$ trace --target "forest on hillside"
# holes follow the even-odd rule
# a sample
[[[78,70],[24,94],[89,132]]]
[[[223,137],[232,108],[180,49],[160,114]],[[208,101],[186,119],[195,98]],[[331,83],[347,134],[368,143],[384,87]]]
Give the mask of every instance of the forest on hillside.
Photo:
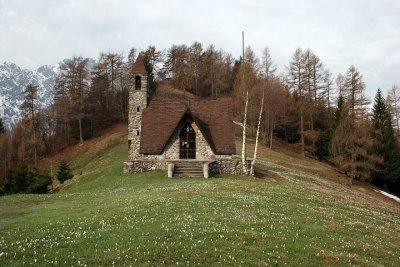
[[[355,66],[350,66],[340,74],[334,76],[312,50],[299,48],[294,51],[284,73],[279,75],[268,46],[262,52],[262,58],[258,58],[251,47],[247,47],[239,59],[213,45],[204,48],[201,43],[195,42],[191,45],[172,45],[168,50],[159,50],[150,45],[144,52],[150,96],[157,94],[157,84],[166,83],[181,91],[201,97],[215,98],[232,95],[235,120],[246,124],[247,134],[254,137],[259,133],[260,143],[273,148],[276,137],[291,144],[306,156],[328,161],[347,174],[350,181],[359,180],[374,183],[400,196],[400,127],[400,88],[394,84],[385,97],[378,87],[374,100],[366,98],[363,76]],[[71,145],[84,142],[115,122],[128,122],[128,92],[131,81],[131,68],[139,52],[133,47],[126,57],[121,53],[101,53],[94,68],[90,68],[87,57],[72,57],[61,62],[55,85],[53,105],[46,109],[39,109],[36,100],[39,87],[31,83],[24,90],[23,119],[7,132],[0,119],[0,193],[36,192],[39,187],[41,191],[49,180],[47,174],[37,169],[39,158],[54,154]]]

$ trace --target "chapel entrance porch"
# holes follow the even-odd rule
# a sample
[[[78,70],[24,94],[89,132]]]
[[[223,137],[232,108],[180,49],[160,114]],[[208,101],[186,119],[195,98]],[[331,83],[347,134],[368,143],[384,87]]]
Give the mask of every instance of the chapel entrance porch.
[[[186,123],[182,129],[180,135],[180,141],[179,158],[182,159],[195,159],[196,157],[196,134],[190,122],[186,122]]]

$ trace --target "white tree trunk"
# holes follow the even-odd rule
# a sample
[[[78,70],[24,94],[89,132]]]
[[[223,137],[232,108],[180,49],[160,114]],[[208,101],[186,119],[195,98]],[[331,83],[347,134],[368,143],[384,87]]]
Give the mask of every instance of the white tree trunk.
[[[247,116],[248,100],[249,102],[248,95],[248,91],[246,92],[245,103],[244,117],[243,126],[243,130],[242,153],[242,160],[243,170],[244,174],[247,174],[248,172],[246,164],[246,126]]]
[[[270,137],[269,144],[269,148],[272,149],[273,137],[274,121],[273,117],[272,117],[270,125]]]
[[[251,163],[250,174],[252,176],[254,176],[254,167],[256,159],[257,154],[258,142],[260,127],[262,115],[264,99],[264,89],[263,92],[261,103],[260,111],[258,120],[258,124],[257,128],[255,144],[254,153],[253,159]]]
[[[79,128],[80,142],[80,144],[83,144],[83,140],[82,127],[81,118],[78,119]]]
[[[398,102],[400,98],[398,94],[398,87],[394,86],[392,90],[393,90],[394,106],[395,115],[395,119],[397,131],[397,135],[399,135],[400,133],[399,122],[400,118],[399,109],[400,109],[399,104]]]
[[[303,114],[303,110],[301,107],[300,112],[300,126],[301,142],[301,148],[302,154],[304,157],[305,153],[305,148],[304,131],[304,123]]]

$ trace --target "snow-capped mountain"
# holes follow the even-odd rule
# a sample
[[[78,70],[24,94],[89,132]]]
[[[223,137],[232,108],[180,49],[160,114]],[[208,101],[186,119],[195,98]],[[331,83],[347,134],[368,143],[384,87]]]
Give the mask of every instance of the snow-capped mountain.
[[[21,69],[18,65],[10,62],[5,62],[0,65],[0,117],[9,129],[15,122],[21,118],[22,114],[20,107],[24,98],[23,92],[26,86],[30,83],[37,85],[39,85],[39,89],[37,93],[37,108],[43,108],[48,106],[52,103],[56,72],[56,68],[48,65],[42,66],[33,71],[25,69]]]

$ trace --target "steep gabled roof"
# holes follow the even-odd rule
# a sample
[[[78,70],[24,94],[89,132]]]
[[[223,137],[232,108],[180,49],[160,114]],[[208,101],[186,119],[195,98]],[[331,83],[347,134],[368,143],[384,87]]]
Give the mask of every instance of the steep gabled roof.
[[[144,57],[143,53],[140,53],[137,58],[135,62],[132,67],[132,72],[137,73],[146,73],[146,70],[144,64]]]
[[[145,154],[161,154],[172,134],[183,118],[187,113],[191,116],[215,154],[226,155],[235,154],[236,151],[235,146],[232,118],[231,98],[220,98],[215,100],[205,99],[192,99],[188,100],[182,97],[156,97],[143,112],[140,153]]]

